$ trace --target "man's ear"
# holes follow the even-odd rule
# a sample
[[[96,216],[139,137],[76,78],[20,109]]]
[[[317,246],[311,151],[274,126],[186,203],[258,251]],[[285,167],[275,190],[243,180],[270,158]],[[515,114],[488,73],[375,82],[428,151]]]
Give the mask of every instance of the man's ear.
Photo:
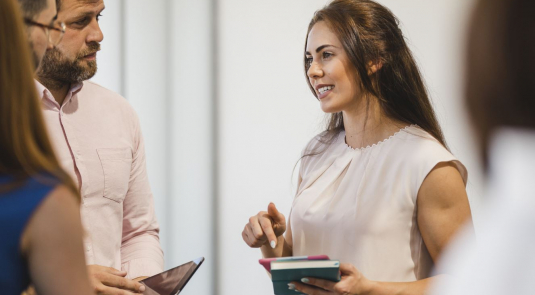
[[[377,62],[371,62],[373,61],[368,62],[368,75],[370,75],[374,74],[380,69],[381,69],[383,64],[382,63],[380,60],[375,61]]]

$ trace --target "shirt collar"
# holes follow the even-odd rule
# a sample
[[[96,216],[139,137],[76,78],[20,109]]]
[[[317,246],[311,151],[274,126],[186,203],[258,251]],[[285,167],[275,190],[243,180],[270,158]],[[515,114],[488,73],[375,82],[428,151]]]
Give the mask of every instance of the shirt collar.
[[[38,95],[40,99],[48,99],[54,101],[56,101],[55,100],[49,90],[37,80],[34,80],[37,89]],[[84,83],[83,82],[79,82],[71,85],[71,89],[70,87],[68,94],[67,92],[67,98],[69,98],[65,100],[65,102],[80,91],[83,87]]]
[[[42,99],[43,99],[45,95],[46,87],[43,86],[38,80],[34,80],[38,94],[39,98]]]

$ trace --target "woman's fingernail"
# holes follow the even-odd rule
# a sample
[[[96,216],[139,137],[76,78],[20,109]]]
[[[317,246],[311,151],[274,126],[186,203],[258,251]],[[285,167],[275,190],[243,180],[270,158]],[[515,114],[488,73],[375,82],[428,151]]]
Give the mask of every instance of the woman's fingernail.
[[[145,291],[145,287],[146,286],[142,285],[139,287],[139,291],[143,291],[141,292]]]
[[[276,243],[275,240],[272,240],[270,243],[271,247],[274,249],[276,247]]]
[[[307,278],[303,278],[302,277],[301,282],[305,283],[309,283],[309,279]]]
[[[295,284],[289,283],[288,285],[288,289],[291,290],[295,290]]]

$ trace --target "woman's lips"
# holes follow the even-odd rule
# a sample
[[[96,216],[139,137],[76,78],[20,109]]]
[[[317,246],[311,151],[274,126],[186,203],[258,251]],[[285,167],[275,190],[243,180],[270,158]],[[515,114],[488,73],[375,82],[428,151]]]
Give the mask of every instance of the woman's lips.
[[[321,94],[318,90],[318,99],[320,99],[320,100],[324,98],[331,93],[334,88],[334,87],[332,88],[322,93]]]

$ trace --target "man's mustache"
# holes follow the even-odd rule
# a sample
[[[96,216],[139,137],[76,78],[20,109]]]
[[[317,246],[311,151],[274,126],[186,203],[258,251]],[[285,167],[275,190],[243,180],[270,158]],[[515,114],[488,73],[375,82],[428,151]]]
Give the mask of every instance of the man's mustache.
[[[82,58],[86,56],[97,52],[100,51],[100,43],[96,42],[92,42],[90,43],[89,43],[87,48],[78,54],[77,58]]]

